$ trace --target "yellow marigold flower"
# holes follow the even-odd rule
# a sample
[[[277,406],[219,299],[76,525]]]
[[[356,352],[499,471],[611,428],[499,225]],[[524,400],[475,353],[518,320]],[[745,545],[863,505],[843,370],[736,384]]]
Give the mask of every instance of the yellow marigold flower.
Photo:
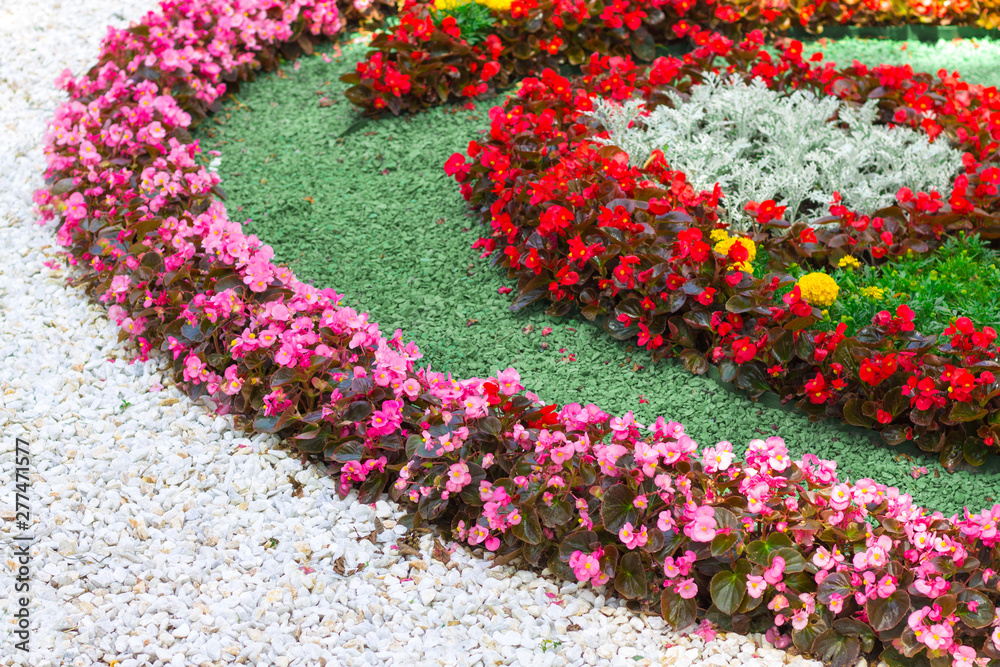
[[[729,238],[728,232],[724,229],[715,229],[710,232],[710,239],[713,243],[717,243],[724,240]]]
[[[435,0],[434,7],[439,10],[445,10],[452,9],[467,4],[469,0]]]
[[[753,274],[753,268],[749,261],[745,261],[740,263],[734,264],[733,269],[739,271],[751,274]]]
[[[876,286],[869,286],[860,289],[861,295],[876,301],[882,300],[884,296],[884,289]]]
[[[756,257],[756,248],[754,243],[750,239],[742,237],[730,237],[718,242],[714,247],[714,251],[719,253],[724,256],[728,254],[732,245],[738,243],[746,248],[748,252],[748,262],[752,262]]]
[[[850,255],[842,257],[838,263],[839,268],[843,268],[846,266],[850,266],[856,268],[860,267],[860,263],[857,259]]]
[[[512,0],[476,0],[479,2],[496,11],[509,11],[512,4]]]
[[[797,282],[803,299],[812,305],[819,306],[828,306],[833,304],[836,299],[840,289],[834,279],[825,273],[813,272],[801,277]]]

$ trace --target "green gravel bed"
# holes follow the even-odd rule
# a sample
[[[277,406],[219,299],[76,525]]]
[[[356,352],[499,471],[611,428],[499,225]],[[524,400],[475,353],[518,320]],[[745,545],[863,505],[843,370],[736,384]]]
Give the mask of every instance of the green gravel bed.
[[[438,108],[411,118],[362,119],[342,95],[346,86],[337,80],[364,55],[365,46],[355,43],[325,49],[332,62],[310,57],[244,86],[235,98],[227,96],[222,110],[196,130],[203,150],[221,150],[220,172],[231,218],[246,222],[246,229],[274,247],[277,261],[289,264],[300,279],[344,293],[344,304],[369,313],[386,335],[402,328],[404,340],[415,340],[424,355],[423,364],[459,377],[485,376],[512,365],[520,371],[523,384],[548,402],[594,404],[615,415],[631,410],[643,424],[658,415],[681,422],[701,447],[727,439],[741,452],[751,439],[780,435],[795,456],[807,452],[838,461],[838,473],[853,480],[869,477],[911,493],[918,503],[946,513],[986,506],[1000,487],[1000,465],[990,463],[977,470],[951,474],[916,448],[873,446],[870,432],[851,432],[832,422],[811,423],[806,416],[752,402],[743,394],[732,394],[709,378],[691,375],[675,359],[653,364],[647,352],[610,338],[604,331],[580,318],[552,319],[535,307],[513,315],[508,309],[512,298],[497,289],[515,284],[469,247],[478,236],[477,222],[470,216],[453,180],[444,175],[443,162],[489,126],[487,111],[504,97],[481,101],[469,110],[460,105]],[[910,474],[915,466],[926,466],[928,473],[915,480]]]

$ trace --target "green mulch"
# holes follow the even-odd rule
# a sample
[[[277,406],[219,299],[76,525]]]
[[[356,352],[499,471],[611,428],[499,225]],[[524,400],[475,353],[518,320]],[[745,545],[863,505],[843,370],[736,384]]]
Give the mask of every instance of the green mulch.
[[[289,263],[299,278],[345,294],[344,304],[369,312],[385,334],[401,327],[405,340],[415,340],[432,370],[452,372],[456,377],[485,376],[512,365],[521,372],[524,384],[548,402],[595,404],[615,415],[632,409],[643,424],[658,415],[679,421],[702,447],[726,439],[743,451],[750,439],[780,434],[795,455],[807,452],[838,461],[841,477],[870,477],[913,494],[916,502],[950,514],[965,505],[975,510],[989,504],[1000,485],[1000,465],[993,463],[973,472],[947,473],[934,461],[913,448],[873,446],[868,435],[848,432],[832,422],[812,423],[804,416],[754,403],[742,394],[731,394],[707,377],[693,376],[674,360],[653,364],[647,353],[614,340],[593,325],[580,319],[553,320],[537,308],[516,314],[509,313],[510,295],[498,295],[497,288],[514,284],[469,247],[479,235],[453,180],[442,173],[443,162],[489,126],[487,112],[504,97],[477,102],[471,111],[459,106],[438,108],[411,118],[361,119],[342,95],[345,85],[336,80],[364,55],[364,45],[346,44],[329,64],[317,56],[302,59],[299,71],[286,63],[281,74],[266,75],[225,100],[224,109],[196,131],[203,149],[222,151],[221,173],[230,215],[274,248],[277,261]],[[899,53],[924,67],[966,68],[980,76],[1000,77],[1000,51],[991,44],[972,50],[944,44],[939,61],[924,45],[893,46],[852,39],[850,45],[828,44],[829,56],[839,59],[857,57],[872,64]],[[930,473],[913,480],[913,466],[926,466]]]

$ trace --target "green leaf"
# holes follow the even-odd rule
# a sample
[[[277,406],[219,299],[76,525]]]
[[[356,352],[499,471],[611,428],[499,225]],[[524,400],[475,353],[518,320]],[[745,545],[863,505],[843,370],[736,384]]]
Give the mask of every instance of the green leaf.
[[[631,600],[645,598],[648,593],[648,587],[646,575],[647,567],[640,552],[630,551],[623,556],[619,562],[615,579],[615,589],[624,597]]]
[[[982,629],[992,624],[994,614],[993,605],[989,598],[978,590],[967,588],[958,595],[957,613],[962,622],[971,628]],[[977,606],[976,611],[971,613],[968,606],[970,602]]]
[[[874,649],[875,633],[869,625],[856,619],[850,618],[841,618],[834,621],[832,626],[835,631],[843,635],[857,637],[862,641],[862,650],[867,653]]]
[[[875,421],[863,413],[862,409],[864,401],[858,398],[850,398],[843,407],[845,420],[851,425],[866,428],[870,428],[874,425]]]
[[[793,629],[791,633],[791,637],[794,644],[802,653],[809,653],[816,638],[821,634],[828,629],[826,622],[811,615],[808,624],[800,630]]]
[[[368,401],[357,401],[350,404],[343,414],[343,420],[354,422],[361,422],[372,414],[373,410],[373,406]]]
[[[773,549],[785,548],[789,548],[793,547],[793,541],[785,534],[776,532],[768,536],[765,540],[768,545]]]
[[[561,562],[568,562],[574,552],[580,551],[588,555],[592,550],[591,544],[599,543],[598,535],[595,532],[589,531],[576,531],[565,536],[560,544],[558,555]]]
[[[543,502],[538,503],[536,508],[541,521],[547,526],[552,527],[556,527],[564,525],[574,517],[573,508],[566,500],[562,499],[552,501],[551,507]]]
[[[910,596],[905,590],[897,589],[889,598],[874,598],[867,601],[865,607],[870,622],[875,631],[880,632],[892,629],[904,619],[910,611]]]
[[[441,515],[447,506],[449,501],[448,499],[442,499],[438,496],[434,495],[430,495],[421,498],[418,504],[418,512],[421,517],[429,521],[434,519]]]
[[[971,402],[958,402],[954,403],[948,417],[953,421],[958,422],[965,422],[974,421],[982,418],[988,414],[987,409]]]
[[[748,392],[752,396],[758,396],[762,393],[772,389],[765,374],[766,370],[763,364],[757,361],[750,361],[740,366],[735,381],[736,387]]]
[[[740,539],[740,535],[735,531],[729,534],[718,534],[711,540],[711,553],[713,557],[718,557],[730,550]]]
[[[879,657],[880,660],[885,662],[889,667],[929,667],[929,662],[923,654],[918,657],[913,657],[907,658],[898,650],[891,646],[887,646],[882,652]]]
[[[482,430],[498,438],[501,434],[503,429],[500,420],[493,416],[488,416],[483,418],[479,421],[479,425]]]
[[[984,464],[988,458],[989,454],[989,450],[981,438],[974,437],[970,437],[965,439],[963,446],[963,454],[966,461],[973,466],[979,466]]]
[[[832,629],[828,629],[817,636],[813,644],[811,652],[820,660],[829,664],[833,667],[851,667],[857,662],[861,648],[861,641],[856,637],[843,635]]]
[[[677,632],[695,623],[697,606],[694,598],[684,599],[674,592],[672,587],[668,587],[661,595],[661,614],[665,621]]]
[[[704,355],[697,350],[688,348],[681,351],[679,356],[684,366],[687,371],[696,375],[704,375],[708,370],[709,364]]]
[[[388,475],[384,472],[375,472],[373,475],[371,472],[359,488],[358,502],[365,504],[370,504],[376,502],[381,494],[388,480]]]
[[[274,415],[276,416],[263,416],[257,417],[254,421],[254,429],[260,433],[276,433],[276,426],[280,416]]]
[[[537,515],[532,508],[522,504],[519,508],[522,518],[521,522],[511,527],[513,534],[519,539],[529,544],[535,545],[540,543],[544,537],[540,523]]]
[[[607,491],[603,498],[600,512],[605,528],[614,534],[619,533],[625,523],[631,523],[634,527],[638,522],[639,511],[634,507],[635,494],[624,484],[616,484]]]
[[[724,614],[731,615],[737,611],[747,595],[747,575],[729,570],[725,570],[714,574],[710,584],[710,590],[712,601]]]
[[[770,565],[769,560],[769,556],[771,552],[770,546],[761,540],[756,540],[751,542],[747,545],[746,554],[750,561],[758,565],[766,567]]]
[[[771,349],[776,360],[781,364],[786,364],[794,357],[794,351],[793,336],[788,330],[781,328],[774,328],[769,331],[769,340],[771,344]]]
[[[800,552],[795,548],[783,547],[776,550],[772,558],[780,556],[785,560],[785,572],[790,573],[796,573],[801,572],[805,569],[806,563],[804,558]]]
[[[549,293],[547,288],[539,288],[530,291],[523,294],[519,294],[512,303],[509,309],[512,312],[518,312],[529,305],[545,297]]]
[[[346,463],[350,461],[360,461],[364,455],[365,449],[363,441],[359,440],[350,440],[336,447],[330,459],[340,463]]]
[[[754,307],[754,303],[746,296],[742,294],[736,294],[728,299],[725,305],[727,311],[734,313],[741,313],[749,311]]]
[[[844,573],[834,573],[825,578],[818,588],[817,599],[821,604],[828,605],[831,600],[831,596],[835,594],[839,595],[845,599],[849,596],[853,595],[854,589],[850,582],[850,577]]]
[[[271,375],[270,384],[272,388],[279,387],[289,384],[298,374],[297,369],[286,367],[281,367]]]

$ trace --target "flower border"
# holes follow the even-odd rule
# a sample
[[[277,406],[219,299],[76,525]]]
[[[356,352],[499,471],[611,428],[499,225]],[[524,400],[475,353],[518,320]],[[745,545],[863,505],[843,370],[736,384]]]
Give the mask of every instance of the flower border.
[[[744,463],[735,465],[729,442],[700,452],[680,424],[659,418],[647,430],[630,415],[614,418],[592,405],[543,406],[510,368],[489,379],[460,380],[414,367],[421,353],[398,332],[386,339],[364,314],[338,305],[339,295],[299,282],[287,268],[271,264],[272,251],[226,216],[218,178],[194,160],[200,150],[187,132],[193,116],[216,108],[227,83],[252,76],[254,66],[274,64],[278,50],[310,51],[309,35],[334,34],[341,28],[335,4],[314,0],[167,0],[160,15],[149,13],[138,27],[108,31],[99,64],[82,77],[59,77],[72,99],[58,109],[46,135],[49,187],[35,193],[43,219],[63,218],[57,235],[88,294],[109,305],[109,314],[146,357],[153,346],[172,353],[175,372],[192,397],[209,395],[255,430],[288,436],[304,456],[317,455],[339,467],[342,494],[359,485],[359,502],[374,502],[397,470],[392,496],[410,500],[410,524],[447,517],[459,538],[495,551],[502,562],[518,557],[567,577],[606,586],[641,604],[658,601],[663,615],[677,629],[703,619],[743,633],[760,625],[779,646],[791,644],[845,667],[883,641],[885,659],[926,654],[933,663],[963,665],[1000,658],[999,621],[996,614],[1000,507],[949,519],[912,506],[909,496],[869,480],[839,482],[833,463],[809,455],[792,462],[780,437],[752,441]]]
[[[899,15],[895,7],[868,1],[850,6],[825,0],[790,5],[786,2],[695,2],[691,0],[617,0],[590,2],[567,0],[480,0],[494,9],[495,29],[481,45],[470,45],[463,36],[461,27],[451,16],[435,23],[429,10],[433,3],[408,0],[401,6],[399,27],[374,35],[368,60],[358,64],[357,71],[340,79],[352,85],[345,96],[368,113],[413,111],[452,100],[470,99],[502,89],[513,81],[563,64],[584,65],[589,52],[615,57],[635,57],[646,62],[654,60],[657,46],[689,38],[697,45],[716,31],[734,38],[757,28],[781,35],[794,23],[821,34],[824,25],[890,25],[899,20],[924,24],[977,25],[995,29],[1000,23],[1000,15],[993,6],[974,5],[967,0],[940,3],[935,0],[909,0]]]

